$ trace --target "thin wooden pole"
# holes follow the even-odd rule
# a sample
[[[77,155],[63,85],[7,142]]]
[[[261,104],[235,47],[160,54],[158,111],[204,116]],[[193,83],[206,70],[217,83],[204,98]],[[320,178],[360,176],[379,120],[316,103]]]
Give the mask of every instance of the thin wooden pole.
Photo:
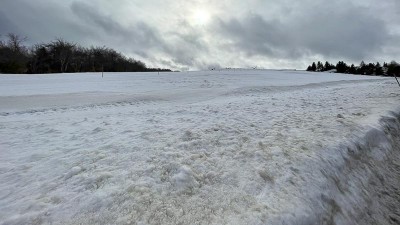
[[[396,76],[396,74],[394,74],[394,76],[400,88],[400,83]]]

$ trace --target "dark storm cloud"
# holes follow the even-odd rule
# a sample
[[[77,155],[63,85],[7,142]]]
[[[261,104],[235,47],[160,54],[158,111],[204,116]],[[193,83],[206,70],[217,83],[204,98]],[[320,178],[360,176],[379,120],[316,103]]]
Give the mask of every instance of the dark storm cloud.
[[[88,35],[87,30],[80,26],[77,26],[72,18],[70,13],[66,11],[57,4],[43,0],[32,1],[24,0],[2,0],[0,4],[0,14],[11,22],[12,26],[0,26],[0,34],[5,34],[11,32],[16,33],[22,36],[27,36],[29,45],[41,42],[46,42],[59,37],[72,41],[80,42]]]
[[[297,24],[296,29],[293,29],[298,33],[303,32],[299,39],[299,45],[304,47],[314,52],[322,55],[347,58],[361,60],[371,54],[378,53],[382,50],[381,47],[387,42],[390,37],[389,32],[384,22],[380,19],[372,15],[367,13],[365,9],[359,8],[345,7],[342,11],[338,10],[328,9],[315,14]]]
[[[73,13],[77,16],[82,19],[83,23],[87,23],[87,28],[93,28],[93,30],[99,28],[103,30],[104,32],[113,34],[115,33],[123,35],[129,35],[129,32],[125,29],[118,23],[111,18],[111,17],[104,15],[103,15],[95,8],[85,3],[77,2],[73,2],[71,5],[71,9]]]
[[[284,22],[277,20],[266,20],[261,15],[251,14],[240,20],[236,18],[227,21],[219,20],[215,29],[224,38],[231,40],[231,47],[248,55],[265,55],[277,58],[281,57],[290,58],[296,58],[304,55],[317,54],[329,57],[338,57],[356,60],[360,60],[374,53],[380,52],[382,47],[390,38],[389,32],[384,22],[377,18],[368,14],[365,9],[348,6],[334,9],[318,6],[312,10]]]
[[[126,26],[121,25],[120,23],[116,21],[110,16],[102,13],[94,7],[85,3],[73,2],[71,5],[71,10],[77,17],[81,19],[80,25],[91,31],[92,38],[94,38],[98,35],[101,34],[103,38],[106,42],[110,42],[114,41],[114,45],[129,51],[130,50],[136,51],[140,54],[143,49],[158,48],[163,48],[164,43],[157,30],[153,28],[141,21],[139,21],[132,25]]]

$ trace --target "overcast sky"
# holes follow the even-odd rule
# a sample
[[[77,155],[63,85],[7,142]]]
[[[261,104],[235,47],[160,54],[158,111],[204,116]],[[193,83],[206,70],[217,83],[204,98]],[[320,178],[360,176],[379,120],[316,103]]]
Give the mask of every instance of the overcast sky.
[[[292,68],[303,69],[314,60],[328,60],[334,62],[341,60],[359,64],[360,60],[371,61],[381,61],[400,60],[400,0],[245,0],[117,0],[0,0],[0,34],[4,35],[11,32],[28,37],[28,44],[49,41],[58,37],[87,46],[105,46],[113,48],[128,56],[141,60],[149,66],[162,67],[183,70],[207,69],[213,67],[231,67]]]

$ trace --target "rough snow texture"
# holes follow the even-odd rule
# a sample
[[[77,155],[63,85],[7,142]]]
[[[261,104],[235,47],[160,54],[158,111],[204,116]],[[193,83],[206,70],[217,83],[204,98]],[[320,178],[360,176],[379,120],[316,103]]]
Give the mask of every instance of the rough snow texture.
[[[106,73],[103,79],[100,74],[19,75],[0,75],[0,224],[254,224],[398,224],[400,220],[399,201],[400,164],[399,157],[399,114],[387,112],[398,110],[400,97],[398,87],[393,79],[337,74],[296,72],[292,71],[261,71],[243,70],[187,73],[150,73],[122,74]]]

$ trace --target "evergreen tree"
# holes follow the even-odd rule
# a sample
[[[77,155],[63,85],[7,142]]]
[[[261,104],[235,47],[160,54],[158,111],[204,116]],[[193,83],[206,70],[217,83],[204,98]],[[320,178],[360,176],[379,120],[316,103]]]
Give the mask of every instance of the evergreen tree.
[[[384,75],[384,72],[382,67],[378,61],[375,66],[375,74],[379,76]]]
[[[349,69],[348,73],[351,74],[357,74],[357,70],[354,64],[352,64]]]
[[[364,61],[361,61],[360,65],[358,69],[358,73],[362,75],[365,75],[366,67],[366,65]]]
[[[361,75],[365,75],[365,73],[367,69],[366,66],[367,68],[367,66],[364,61],[361,61],[359,69],[359,71]]]
[[[384,75],[387,76],[389,75],[387,74],[388,68],[388,63],[384,62],[383,65],[383,69],[382,67]]]
[[[317,66],[317,71],[319,72],[323,71],[324,66],[323,66],[322,62],[318,61]]]
[[[313,72],[314,70],[314,73],[317,69],[316,63],[314,62],[313,62],[311,68]]]
[[[335,67],[332,63],[331,65],[328,61],[326,61],[324,67],[324,71],[328,71],[334,69],[335,69]]]
[[[395,76],[393,75],[400,76],[400,66],[396,61],[392,61],[392,62],[388,64],[388,68],[387,73],[389,76]]]
[[[338,73],[347,73],[349,69],[347,65],[347,64],[342,61],[339,61],[336,66],[337,72]]]
[[[364,68],[365,68],[364,73],[366,75],[373,75],[375,71],[375,65],[372,63],[367,64]]]
[[[319,60],[317,63],[313,62],[313,64],[306,69],[309,71],[327,71],[336,68],[338,74],[339,73],[361,74],[364,75],[376,75],[380,76],[384,75],[391,76],[396,75],[400,77],[400,64],[394,61],[388,63],[384,62],[382,67],[379,62],[375,63],[377,64],[371,63],[366,64],[363,60],[358,67],[353,64],[349,66],[343,61],[339,61],[336,66],[331,64],[327,61],[323,65]]]

